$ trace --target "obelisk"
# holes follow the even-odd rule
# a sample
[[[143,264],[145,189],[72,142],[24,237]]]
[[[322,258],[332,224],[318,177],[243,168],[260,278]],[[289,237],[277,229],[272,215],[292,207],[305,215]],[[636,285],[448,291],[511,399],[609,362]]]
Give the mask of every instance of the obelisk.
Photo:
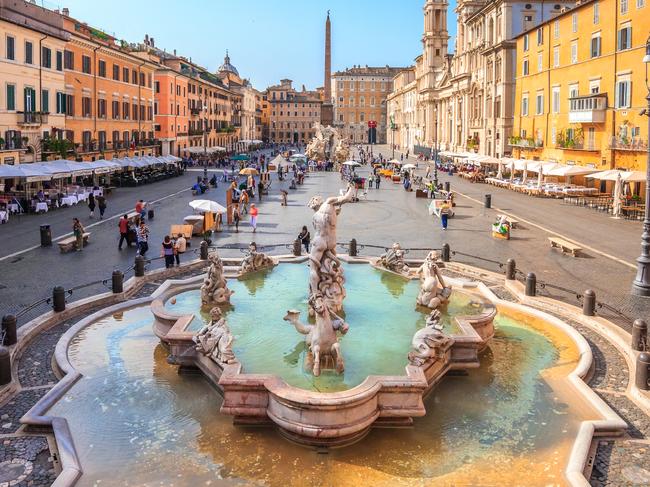
[[[334,113],[331,94],[331,23],[328,9],[325,27],[325,49],[324,72],[324,79],[323,102],[321,113],[321,124],[325,126],[332,126],[334,119]]]

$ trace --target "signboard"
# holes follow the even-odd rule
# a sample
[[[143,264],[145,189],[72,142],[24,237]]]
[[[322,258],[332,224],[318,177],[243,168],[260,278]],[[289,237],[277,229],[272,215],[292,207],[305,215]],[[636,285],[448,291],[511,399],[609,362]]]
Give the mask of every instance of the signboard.
[[[371,128],[376,128],[377,126],[377,122],[375,121],[368,121],[368,127]]]

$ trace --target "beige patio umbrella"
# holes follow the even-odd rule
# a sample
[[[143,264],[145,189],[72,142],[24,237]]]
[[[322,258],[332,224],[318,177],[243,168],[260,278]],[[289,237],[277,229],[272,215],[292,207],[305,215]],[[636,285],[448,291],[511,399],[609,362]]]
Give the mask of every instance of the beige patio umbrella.
[[[498,167],[498,169],[496,177],[498,179],[503,179],[503,164],[502,160],[499,160]]]
[[[524,161],[523,165],[523,169],[522,184],[525,184],[527,179],[528,171],[528,162],[526,161]]]
[[[511,183],[514,179],[515,164],[515,160],[513,160],[510,165],[510,177],[509,179]]]
[[[616,179],[613,197],[614,198],[613,205],[613,210],[612,212],[614,217],[620,217],[622,209],[622,177],[620,171],[616,178]]]

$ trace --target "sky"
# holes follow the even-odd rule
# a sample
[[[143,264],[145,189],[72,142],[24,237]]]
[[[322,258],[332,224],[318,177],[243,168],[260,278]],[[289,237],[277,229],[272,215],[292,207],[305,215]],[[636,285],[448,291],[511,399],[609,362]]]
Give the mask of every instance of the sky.
[[[129,42],[141,42],[146,34],[154,38],[156,46],[189,58],[213,72],[222,64],[226,49],[241,76],[250,79],[254,87],[262,90],[284,78],[293,79],[294,87],[312,89],[323,85],[324,26],[328,8],[332,23],[332,72],[356,65],[405,67],[412,64],[415,57],[421,53],[421,38],[423,30],[423,0],[280,0],[114,0],[106,3],[95,0],[56,0],[42,2],[48,8],[68,7],[72,17]],[[449,8],[448,28],[450,36],[454,37],[455,21],[452,1]]]

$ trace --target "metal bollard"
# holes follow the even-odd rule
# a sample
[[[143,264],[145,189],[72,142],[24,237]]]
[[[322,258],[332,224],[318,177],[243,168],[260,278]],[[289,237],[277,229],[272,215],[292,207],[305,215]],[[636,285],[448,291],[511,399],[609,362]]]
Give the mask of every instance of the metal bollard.
[[[643,352],[638,355],[636,363],[636,375],[635,383],[638,388],[646,391],[650,390],[650,353]]]
[[[11,357],[10,352],[8,348],[0,345],[0,385],[4,385],[11,382]]]
[[[296,256],[301,256],[301,241],[300,239],[296,239],[293,243],[293,255]]]
[[[450,191],[450,183],[449,181],[445,181],[444,186],[445,191],[449,193]]]
[[[203,260],[207,260],[208,258],[208,242],[204,240],[204,241],[201,242],[200,247],[200,259]]]
[[[358,255],[357,242],[354,238],[350,240],[349,245],[349,256],[351,257],[355,257]]]
[[[442,247],[442,253],[441,258],[442,262],[450,262],[450,246],[448,243],[444,243]]]
[[[9,346],[13,345],[17,343],[17,319],[15,315],[6,315],[2,317],[2,330],[5,334],[4,341],[3,345]]]
[[[49,224],[42,224],[44,225],[40,225],[40,238],[41,246],[45,247],[47,246],[51,246],[52,244],[52,238],[51,229]]]
[[[58,286],[53,288],[53,298],[52,296],[53,310],[55,312],[60,312],[64,311],[66,307],[65,298],[65,292],[64,287]]]
[[[485,194],[484,197],[484,207],[488,209],[492,208],[491,207],[491,194]]]
[[[536,276],[533,272],[529,272],[526,277],[525,288],[525,295],[528,296],[536,296]]]
[[[135,277],[143,277],[145,274],[145,265],[146,261],[144,257],[140,255],[139,255],[135,257],[134,272]]]
[[[515,280],[516,278],[516,260],[511,258],[507,260],[506,265],[506,280]]]
[[[112,292],[117,294],[118,293],[122,293],[123,291],[123,280],[124,276],[122,272],[118,270],[114,270],[112,274]]]
[[[585,290],[583,298],[583,315],[588,316],[595,316],[596,297],[596,293],[592,290]]]
[[[634,320],[632,331],[632,349],[638,351],[644,351],[648,350],[648,329],[647,325],[645,321],[641,319]]]

